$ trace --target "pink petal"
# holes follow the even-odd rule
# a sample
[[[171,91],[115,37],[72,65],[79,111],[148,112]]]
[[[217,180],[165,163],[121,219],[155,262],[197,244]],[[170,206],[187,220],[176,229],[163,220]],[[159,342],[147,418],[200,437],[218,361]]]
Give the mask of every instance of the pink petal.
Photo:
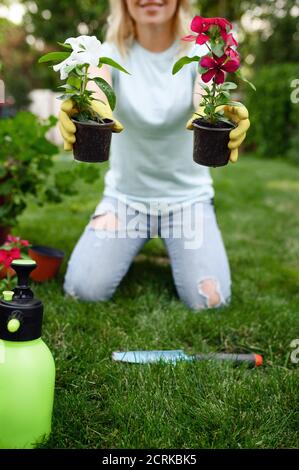
[[[225,71],[231,73],[235,72],[240,66],[240,62],[239,62],[235,60],[230,60],[220,68]]]
[[[199,16],[195,16],[192,21],[190,27],[193,32],[201,33],[202,32],[203,20],[204,20],[203,18]]]
[[[185,36],[181,39],[185,41],[191,41],[189,42],[194,41],[197,39],[197,36],[193,35],[189,35]]]
[[[233,34],[222,33],[222,37],[226,43],[226,45],[230,47],[233,46],[238,46],[238,44],[233,35]]]
[[[240,63],[240,56],[238,52],[230,47],[226,49],[225,54],[231,59],[236,61]]]
[[[214,68],[216,64],[214,59],[213,58],[209,56],[206,56],[201,59],[200,64],[203,68]]]
[[[215,80],[216,84],[223,84],[225,79],[225,75],[223,71],[222,70],[218,70],[215,75]]]
[[[227,55],[225,54],[224,53],[221,57],[217,57],[215,54],[213,56],[215,61],[217,65],[218,66],[222,66],[222,64],[224,64],[227,59]]]
[[[209,37],[203,34],[199,34],[196,40],[196,43],[202,45],[209,41]]]
[[[227,19],[223,18],[216,17],[215,19],[214,17],[215,22],[214,24],[218,25],[221,29],[226,31],[226,27],[229,26],[230,29],[232,29],[232,25]]]
[[[209,70],[203,74],[201,76],[202,80],[206,83],[207,83],[212,80],[212,79],[215,75],[216,73],[216,69],[211,69]]]

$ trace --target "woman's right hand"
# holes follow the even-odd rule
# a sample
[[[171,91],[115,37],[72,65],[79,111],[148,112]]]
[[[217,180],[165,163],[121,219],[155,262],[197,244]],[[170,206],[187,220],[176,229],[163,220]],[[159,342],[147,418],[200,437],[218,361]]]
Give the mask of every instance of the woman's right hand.
[[[76,141],[75,132],[76,134],[76,125],[72,122],[71,117],[77,114],[77,111],[72,100],[70,99],[62,103],[59,115],[59,127],[62,137],[64,141],[64,150],[69,151],[73,149],[73,145]],[[109,104],[105,104],[101,102],[94,100],[92,103],[92,109],[97,113],[103,118],[108,118],[114,120],[114,126],[112,131],[118,133],[124,129],[121,123],[114,118]]]

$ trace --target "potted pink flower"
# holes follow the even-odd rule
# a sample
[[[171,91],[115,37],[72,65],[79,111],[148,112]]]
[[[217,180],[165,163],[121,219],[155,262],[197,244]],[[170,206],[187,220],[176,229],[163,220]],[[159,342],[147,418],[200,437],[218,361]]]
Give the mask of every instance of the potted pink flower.
[[[204,18],[196,15],[191,22],[191,29],[194,34],[181,38],[186,41],[194,41],[200,45],[206,45],[208,51],[204,56],[182,57],[174,64],[173,74],[177,73],[182,67],[193,62],[198,62],[198,70],[203,83],[202,87],[204,92],[201,96],[200,107],[196,114],[198,117],[192,121],[194,132],[194,147],[193,158],[195,162],[207,166],[222,166],[228,163],[230,155],[230,151],[228,147],[230,131],[235,127],[235,123],[228,119],[224,112],[225,108],[232,106],[242,106],[241,104],[232,100],[230,92],[238,87],[234,82],[226,81],[226,73],[235,74],[255,89],[254,85],[241,76],[240,69],[240,56],[237,50],[238,44],[232,33],[232,24],[224,18]]]

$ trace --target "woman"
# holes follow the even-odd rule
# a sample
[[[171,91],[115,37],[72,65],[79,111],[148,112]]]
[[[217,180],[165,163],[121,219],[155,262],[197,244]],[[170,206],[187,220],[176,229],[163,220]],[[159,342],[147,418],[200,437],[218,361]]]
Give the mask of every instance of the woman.
[[[111,12],[108,23],[107,39],[103,46],[103,56],[107,55],[123,65],[132,75],[123,74],[107,66],[91,71],[96,75],[101,76],[112,84],[118,98],[118,103],[113,117],[115,121],[114,132],[119,133],[112,138],[110,169],[106,175],[104,197],[96,209],[91,220],[73,251],[67,270],[64,287],[68,294],[84,300],[99,301],[110,299],[126,273],[135,256],[149,238],[159,235],[164,241],[170,258],[173,276],[179,296],[184,303],[194,310],[224,306],[229,301],[231,284],[229,266],[223,242],[216,221],[213,204],[214,192],[209,170],[193,162],[192,157],[193,136],[184,127],[192,128],[190,117],[198,105],[200,85],[195,66],[185,67],[174,77],[171,73],[172,67],[177,58],[189,45],[179,39],[188,32],[191,16],[191,8],[188,0],[110,0]],[[247,108],[226,109],[226,114],[234,112],[240,125],[231,133],[231,158],[236,161],[238,149],[249,126]],[[73,104],[69,101],[63,103],[60,115],[60,128],[65,141],[65,148],[70,150],[75,140],[75,127],[70,120]],[[94,100],[94,108],[108,118],[112,114],[106,99],[106,106]],[[99,89],[93,89],[98,98],[105,99]]]

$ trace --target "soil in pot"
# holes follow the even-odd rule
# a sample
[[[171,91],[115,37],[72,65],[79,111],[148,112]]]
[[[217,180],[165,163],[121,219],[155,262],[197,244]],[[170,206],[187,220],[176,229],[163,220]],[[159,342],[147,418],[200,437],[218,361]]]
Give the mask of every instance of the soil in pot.
[[[38,245],[30,247],[28,251],[29,256],[37,263],[37,268],[33,270],[30,276],[34,281],[39,282],[44,282],[54,278],[57,274],[61,265],[65,255],[63,251],[50,247]]]
[[[194,134],[193,159],[198,164],[210,167],[215,167],[224,166],[228,164],[231,150],[228,148],[229,138],[230,131],[236,126],[234,124],[221,121],[214,124],[212,124],[201,118],[193,120]]]
[[[95,163],[107,161],[109,158],[109,154],[112,135],[112,129],[114,125],[114,121],[110,119],[103,119],[104,123],[100,123],[91,121],[85,122],[80,122],[73,119],[73,121],[76,127],[76,141],[73,147],[74,156],[76,160],[82,162]]]

